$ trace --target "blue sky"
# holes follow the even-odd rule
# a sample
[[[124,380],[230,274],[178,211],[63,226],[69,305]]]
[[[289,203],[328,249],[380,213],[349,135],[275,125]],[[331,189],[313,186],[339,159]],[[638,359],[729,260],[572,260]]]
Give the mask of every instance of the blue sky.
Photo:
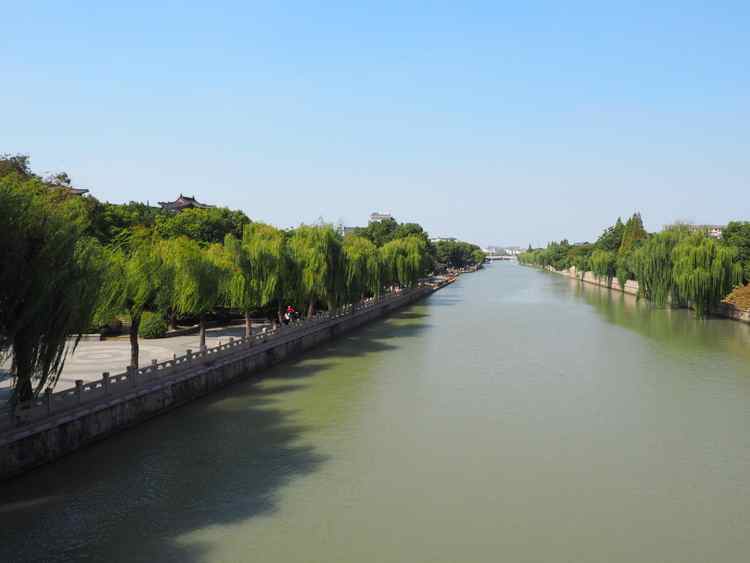
[[[361,225],[372,210],[392,212],[398,219],[420,221],[433,235],[451,235],[485,244],[540,244],[566,236],[573,240],[593,239],[618,216],[639,210],[651,231],[676,219],[710,223],[750,218],[750,4],[743,2],[558,2],[379,2],[197,3],[13,2],[0,10],[0,104],[0,152],[28,153],[36,171],[67,170],[76,183],[108,201],[173,199],[179,192],[244,211],[252,218],[286,226],[319,219]]]

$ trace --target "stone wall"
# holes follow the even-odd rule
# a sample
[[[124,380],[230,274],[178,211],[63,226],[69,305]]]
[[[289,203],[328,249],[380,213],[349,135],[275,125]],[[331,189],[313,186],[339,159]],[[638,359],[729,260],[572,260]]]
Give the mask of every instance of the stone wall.
[[[116,376],[105,375],[102,381],[78,386],[74,390],[48,395],[26,408],[26,412],[16,415],[9,426],[0,432],[0,479],[8,478],[55,459],[193,400],[278,362],[295,356],[321,343],[422,298],[439,288],[426,286],[344,308],[331,314],[322,315],[315,319],[246,340],[242,339],[210,349]]]
[[[637,281],[633,280],[627,280],[623,288],[616,278],[609,279],[595,275],[592,271],[585,272],[581,275],[574,267],[566,270],[550,270],[568,277],[578,279],[584,282],[634,295],[638,295],[639,289],[639,285]]]

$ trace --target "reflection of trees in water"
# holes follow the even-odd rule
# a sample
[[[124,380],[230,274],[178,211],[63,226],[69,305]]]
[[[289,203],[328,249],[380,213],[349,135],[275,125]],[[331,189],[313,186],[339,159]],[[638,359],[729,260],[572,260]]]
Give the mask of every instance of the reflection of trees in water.
[[[627,328],[647,337],[658,341],[674,351],[691,352],[698,350],[705,352],[728,352],[741,358],[750,359],[750,325],[729,319],[717,318],[697,319],[691,311],[684,309],[661,308],[635,296],[574,280],[569,280],[577,295],[595,308],[608,322]]]

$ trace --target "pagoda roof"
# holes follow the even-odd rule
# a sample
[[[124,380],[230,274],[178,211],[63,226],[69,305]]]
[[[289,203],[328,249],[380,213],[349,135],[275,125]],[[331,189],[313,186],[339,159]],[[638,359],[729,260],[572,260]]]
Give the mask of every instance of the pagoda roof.
[[[47,184],[48,187],[55,189],[59,189],[65,191],[67,194],[80,196],[89,193],[89,189],[77,188],[70,186],[54,184]]]
[[[198,202],[195,196],[191,197],[180,194],[176,200],[172,202],[157,202],[164,210],[177,212],[189,208],[213,208],[215,206]]]

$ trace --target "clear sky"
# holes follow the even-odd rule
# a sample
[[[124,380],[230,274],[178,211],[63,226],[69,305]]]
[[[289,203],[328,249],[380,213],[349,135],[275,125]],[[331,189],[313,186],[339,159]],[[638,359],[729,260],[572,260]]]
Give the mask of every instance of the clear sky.
[[[552,239],[591,240],[618,216],[640,210],[650,231],[676,219],[715,224],[750,216],[750,3],[745,1],[581,2],[454,2],[439,2],[100,2],[7,2],[0,8],[0,152],[28,153],[37,172],[66,170],[76,183],[104,201],[172,200],[180,191],[209,203],[243,209],[251,218],[286,226],[323,219],[350,225],[364,224],[371,210],[392,212],[397,219],[418,221],[434,235],[451,235],[485,244],[542,244]]]

